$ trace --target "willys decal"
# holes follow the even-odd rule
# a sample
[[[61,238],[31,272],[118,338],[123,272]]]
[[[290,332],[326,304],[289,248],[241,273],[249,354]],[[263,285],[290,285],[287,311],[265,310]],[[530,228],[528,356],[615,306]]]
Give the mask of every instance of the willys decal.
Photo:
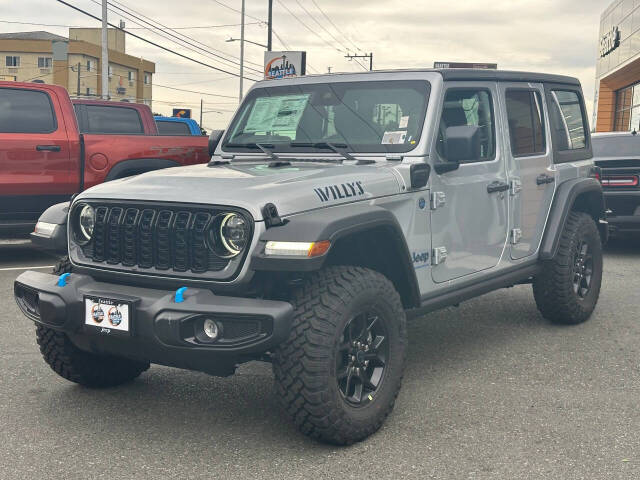
[[[339,184],[341,185],[332,185],[313,189],[323,203],[332,200],[344,199],[354,197],[362,196],[365,192],[361,181],[356,181]]]

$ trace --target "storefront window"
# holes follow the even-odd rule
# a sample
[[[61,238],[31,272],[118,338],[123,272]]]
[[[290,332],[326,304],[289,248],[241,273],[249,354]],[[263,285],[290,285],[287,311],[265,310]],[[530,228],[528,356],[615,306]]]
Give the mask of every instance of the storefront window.
[[[619,90],[616,95],[616,111],[614,131],[640,131],[640,82],[638,84]]]

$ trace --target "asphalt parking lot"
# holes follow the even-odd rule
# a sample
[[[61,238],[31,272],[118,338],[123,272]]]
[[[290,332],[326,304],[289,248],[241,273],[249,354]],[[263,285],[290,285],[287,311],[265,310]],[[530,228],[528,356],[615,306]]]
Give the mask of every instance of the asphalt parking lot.
[[[48,266],[54,259],[23,245],[0,245],[0,444],[3,448],[0,475],[2,479],[79,478],[208,478],[301,478],[604,479],[640,478],[640,371],[637,364],[640,354],[640,239],[613,242],[606,251],[603,289],[596,313],[588,323],[575,327],[550,326],[537,312],[529,285],[499,291],[410,323],[410,350],[404,383],[394,411],[383,428],[367,441],[347,448],[330,447],[308,439],[294,429],[277,406],[269,365],[245,364],[234,377],[219,379],[203,374],[155,366],[131,384],[108,390],[86,390],[57,377],[42,360],[35,342],[33,325],[20,314],[12,296],[13,280],[25,266]]]

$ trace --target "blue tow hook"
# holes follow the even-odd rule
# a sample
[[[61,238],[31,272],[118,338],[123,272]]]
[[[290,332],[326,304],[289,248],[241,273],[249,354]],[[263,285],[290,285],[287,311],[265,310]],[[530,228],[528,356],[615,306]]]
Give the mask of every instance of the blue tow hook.
[[[57,284],[58,287],[64,287],[67,285],[67,281],[68,277],[72,274],[68,273],[64,273],[59,276]]]
[[[180,303],[184,302],[184,293],[186,292],[187,288],[188,287],[180,287],[175,293],[175,300],[174,298],[175,303]]]

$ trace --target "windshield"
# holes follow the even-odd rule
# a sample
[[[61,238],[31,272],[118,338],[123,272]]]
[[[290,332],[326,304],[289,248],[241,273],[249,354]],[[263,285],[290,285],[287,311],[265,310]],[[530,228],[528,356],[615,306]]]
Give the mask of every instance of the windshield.
[[[276,152],[291,152],[314,151],[328,144],[344,145],[346,151],[369,153],[398,153],[411,151],[418,142],[424,121],[429,93],[429,84],[425,81],[401,81],[396,80],[292,85],[258,88],[250,92],[229,129],[222,146],[225,151],[255,151],[256,144],[265,145]]]

